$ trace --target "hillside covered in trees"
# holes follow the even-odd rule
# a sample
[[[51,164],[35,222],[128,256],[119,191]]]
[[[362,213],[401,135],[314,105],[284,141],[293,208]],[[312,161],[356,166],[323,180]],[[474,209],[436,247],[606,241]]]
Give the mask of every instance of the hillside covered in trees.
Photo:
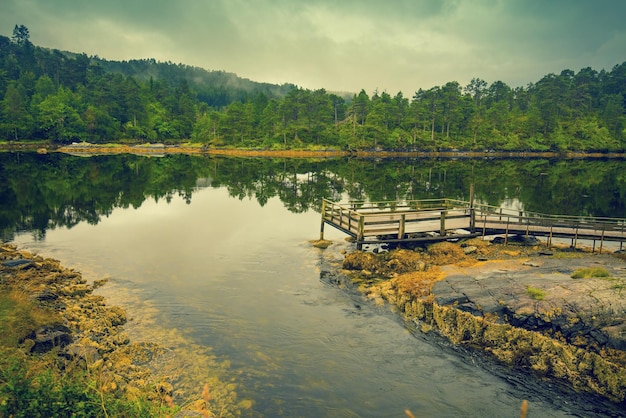
[[[626,62],[617,65],[609,71],[584,68],[578,71],[564,70],[559,74],[548,74],[535,83],[513,88],[500,81],[489,83],[477,77],[464,87],[454,81],[425,90],[420,87],[411,98],[385,92],[360,92],[348,98],[322,90],[311,91],[289,84],[275,85],[250,81],[229,73],[149,60],[118,62],[37,47],[30,42],[28,28],[16,25],[12,38],[0,37],[0,141],[48,140],[58,144],[81,141],[104,143],[125,141],[177,143],[196,142],[209,147],[237,147],[271,149],[299,148],[370,149],[429,151],[434,150],[603,151],[626,151]]]

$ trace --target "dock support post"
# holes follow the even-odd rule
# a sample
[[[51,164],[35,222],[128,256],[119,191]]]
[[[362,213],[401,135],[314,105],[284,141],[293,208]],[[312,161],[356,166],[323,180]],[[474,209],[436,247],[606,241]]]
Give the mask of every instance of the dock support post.
[[[605,226],[603,226],[601,239],[600,244],[599,253],[602,254],[603,244],[604,237],[605,233]]]
[[[445,236],[446,232],[445,224],[446,212],[444,209],[442,212],[441,210],[440,225],[440,234],[441,236]]]
[[[398,235],[397,237],[399,240],[403,238],[404,236],[405,228],[406,214],[402,214],[400,220]]]
[[[357,243],[357,249],[360,250],[362,249],[362,243],[364,235],[364,217],[362,214],[359,218],[358,228],[356,237]]]
[[[320,240],[323,240],[324,238],[324,226],[325,224],[324,219],[325,213],[326,201],[324,200],[322,201],[321,216],[320,236]]]
[[[505,236],[504,245],[507,246],[508,244],[509,227],[510,217],[507,217],[507,222],[505,230]]]
[[[553,225],[550,226],[550,231],[547,243],[548,248],[550,248],[552,243],[553,227]]]
[[[486,233],[486,219],[487,215],[485,214],[483,214],[483,231],[482,236],[483,240],[484,240]]]

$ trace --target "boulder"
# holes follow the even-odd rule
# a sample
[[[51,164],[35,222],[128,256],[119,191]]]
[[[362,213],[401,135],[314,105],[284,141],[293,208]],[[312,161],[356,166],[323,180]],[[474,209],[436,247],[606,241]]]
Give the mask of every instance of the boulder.
[[[55,325],[51,325],[40,328],[27,338],[31,339],[34,343],[31,348],[30,351],[34,353],[44,353],[49,351],[56,347],[64,347],[72,342],[72,338],[70,329],[62,325],[59,324]]]
[[[467,255],[475,253],[478,249],[476,246],[466,246],[462,248],[464,249],[463,250],[466,255]]]
[[[17,268],[21,268],[23,269],[28,268],[34,266],[34,264],[33,260],[27,259],[17,259],[15,260],[8,260],[3,262],[2,265],[6,267]]]

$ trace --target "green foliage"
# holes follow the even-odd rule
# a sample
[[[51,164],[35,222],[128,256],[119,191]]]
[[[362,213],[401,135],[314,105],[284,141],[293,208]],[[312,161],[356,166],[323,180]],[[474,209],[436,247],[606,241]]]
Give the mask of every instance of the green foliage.
[[[280,86],[252,82],[228,73],[148,60],[112,62],[80,54],[62,53],[33,46],[28,40],[28,28],[16,26],[13,41],[0,36],[0,133],[5,140],[45,139],[61,143],[85,140],[96,143],[114,142],[121,139],[174,143],[192,140],[211,147],[227,146],[272,149],[307,148],[312,145],[354,150],[403,150],[426,151],[442,150],[571,151],[626,151],[626,70],[626,61],[607,72],[585,68],[576,73],[570,70],[547,75],[536,83],[513,89],[499,80],[490,84],[477,77],[463,88],[454,81],[425,90],[419,88],[411,99],[376,91],[371,96],[363,90],[348,99],[322,90],[310,91],[287,84]]]
[[[527,286],[526,291],[527,294],[534,299],[539,301],[544,299],[546,295],[546,293],[544,290],[530,286]]]
[[[604,268],[600,267],[594,268],[582,268],[578,269],[572,273],[571,277],[574,279],[589,278],[606,278],[610,277],[610,273]]]
[[[0,346],[15,346],[26,337],[42,326],[53,324],[57,319],[56,314],[40,308],[31,302],[28,295],[15,291],[10,292],[4,290],[0,290]]]
[[[111,416],[122,417],[148,417],[159,416],[172,411],[161,410],[161,406],[146,399],[130,400],[120,392],[111,393],[102,390],[97,375],[89,374],[86,369],[66,364],[53,352],[42,356],[25,354],[18,344],[30,334],[43,325],[52,324],[59,321],[56,314],[34,304],[28,295],[16,291],[2,290],[0,294],[0,417],[59,417],[66,416],[89,417]]]
[[[55,365],[56,360],[50,355],[42,358],[28,356],[15,349],[0,347],[0,417],[60,417],[64,416],[91,417],[113,416],[118,417],[147,417],[162,416],[169,411],[156,404],[145,399],[129,400],[119,394],[104,392],[99,388],[97,378],[89,375],[86,371],[70,367],[65,371]]]

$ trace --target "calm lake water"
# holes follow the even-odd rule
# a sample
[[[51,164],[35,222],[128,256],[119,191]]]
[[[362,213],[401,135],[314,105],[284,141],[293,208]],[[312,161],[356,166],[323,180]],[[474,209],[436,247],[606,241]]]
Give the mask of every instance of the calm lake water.
[[[624,216],[626,189],[626,164],[622,161],[477,160],[311,161],[250,160],[176,156],[154,159],[129,155],[85,158],[62,155],[0,154],[0,225],[4,239],[81,271],[87,280],[110,276],[110,283],[100,290],[112,304],[121,304],[133,319],[127,326],[133,340],[155,340],[199,350],[209,348],[223,378],[233,381],[239,399],[250,399],[254,405],[242,416],[261,417],[403,417],[406,408],[416,416],[517,417],[522,400],[529,399],[530,416],[555,417],[620,416],[615,406],[498,366],[480,354],[454,347],[432,334],[424,334],[405,325],[389,308],[372,305],[350,289],[339,287],[327,279],[346,250],[352,249],[342,234],[327,227],[325,236],[336,244],[324,251],[312,247],[309,241],[319,237],[320,216],[317,211],[321,197],[383,199],[439,197],[467,198],[470,182],[476,184],[476,197],[491,204],[517,205],[532,211]]]

